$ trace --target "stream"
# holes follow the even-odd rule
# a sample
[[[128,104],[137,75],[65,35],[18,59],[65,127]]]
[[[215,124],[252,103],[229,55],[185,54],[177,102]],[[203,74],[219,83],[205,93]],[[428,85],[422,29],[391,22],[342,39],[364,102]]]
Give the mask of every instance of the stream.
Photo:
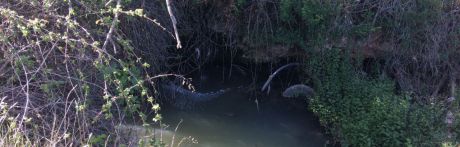
[[[196,141],[194,144],[187,144],[182,146],[199,147],[293,147],[324,146],[328,138],[322,133],[324,132],[317,119],[307,108],[306,100],[285,98],[281,96],[282,88],[272,88],[270,94],[264,94],[258,97],[258,103],[256,104],[255,99],[243,89],[234,90],[211,102],[201,105],[195,110],[190,111],[178,110],[173,108],[167,107],[161,112],[164,117],[163,123],[170,125],[169,131],[174,129],[180,121],[176,134],[176,142],[179,142],[179,138],[190,136]],[[242,83],[247,83],[247,79],[240,77],[236,77],[223,82],[217,78],[207,79],[207,82],[198,84],[200,90],[210,91],[227,86],[235,87]],[[168,137],[164,137],[166,142],[169,143]]]

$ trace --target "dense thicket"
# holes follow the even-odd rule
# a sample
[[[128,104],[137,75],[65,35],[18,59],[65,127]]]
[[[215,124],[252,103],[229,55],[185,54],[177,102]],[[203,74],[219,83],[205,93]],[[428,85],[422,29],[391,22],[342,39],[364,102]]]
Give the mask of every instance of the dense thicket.
[[[317,91],[317,95],[308,99],[310,108],[318,117],[337,143],[346,146],[428,146],[453,145],[459,142],[459,122],[457,86],[460,70],[460,3],[456,0],[275,0],[182,0],[172,1],[183,49],[175,50],[175,38],[165,1],[127,0],[0,0],[0,104],[1,114],[0,143],[7,145],[61,145],[65,146],[115,144],[124,140],[111,131],[126,118],[140,118],[146,124],[153,121],[147,120],[145,112],[156,112],[160,109],[154,98],[155,78],[167,76],[158,74],[169,72],[185,73],[210,61],[224,53],[232,59],[237,55],[254,64],[278,61],[287,58],[306,63],[305,74],[300,76]],[[161,120],[161,115],[157,114],[154,120]]]
[[[342,1],[326,0],[301,0],[257,1],[247,0],[225,1],[189,1],[177,11],[183,11],[182,21],[183,34],[193,34],[194,41],[202,42],[200,47],[219,42],[223,47],[244,52],[243,56],[255,62],[276,62],[280,59],[304,54],[300,60],[310,63],[306,70],[310,78],[309,83],[320,93],[310,100],[310,106],[330,132],[342,145],[361,146],[378,146],[382,145],[393,146],[409,145],[416,146],[433,146],[450,142],[455,144],[459,139],[457,134],[458,116],[457,86],[459,74],[459,42],[460,32],[459,28],[460,12],[458,1],[452,0],[433,1],[429,0],[388,1],[368,0],[346,0]],[[191,26],[196,29],[185,29]]]
[[[159,107],[152,96],[153,90],[148,90],[146,86],[150,86],[154,77],[149,77],[148,67],[154,64],[145,63],[119,26],[122,19],[143,19],[152,27],[163,28],[160,24],[146,15],[142,9],[127,10],[125,6],[131,2],[123,0],[112,1],[46,0],[3,0],[0,4],[0,67],[0,94],[2,111],[0,121],[0,143],[4,146],[75,146],[113,144],[124,143],[123,139],[114,127],[120,124],[126,117],[137,117],[147,124],[152,121],[148,121],[141,107],[148,103],[153,111],[158,111]],[[156,121],[162,117],[157,114]]]

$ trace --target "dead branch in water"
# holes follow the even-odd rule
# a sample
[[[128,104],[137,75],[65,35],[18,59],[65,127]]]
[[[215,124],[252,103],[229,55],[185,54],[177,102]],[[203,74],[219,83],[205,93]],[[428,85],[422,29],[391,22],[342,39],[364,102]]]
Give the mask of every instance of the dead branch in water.
[[[269,85],[272,80],[279,72],[288,67],[293,66],[297,66],[301,64],[299,63],[290,63],[288,64],[287,64],[279,68],[269,76],[269,77],[263,86],[261,90],[262,91],[264,91]]]

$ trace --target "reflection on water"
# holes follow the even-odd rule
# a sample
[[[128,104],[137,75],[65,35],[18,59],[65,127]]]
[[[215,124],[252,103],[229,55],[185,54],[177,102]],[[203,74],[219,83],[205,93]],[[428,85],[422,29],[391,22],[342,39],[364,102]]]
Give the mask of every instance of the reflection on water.
[[[176,135],[182,137],[187,136],[191,136],[198,141],[198,144],[186,145],[194,147],[292,147],[323,146],[325,143],[325,138],[316,119],[306,109],[292,109],[292,101],[279,97],[280,101],[274,102],[260,103],[260,111],[258,111],[254,101],[250,101],[243,93],[234,92],[226,95],[212,103],[207,104],[201,109],[189,112],[169,109],[162,112],[164,117],[164,123],[169,124],[173,126],[183,120]],[[304,101],[297,101],[296,102],[301,103]],[[305,104],[300,104],[300,106],[305,106]],[[174,130],[172,126],[170,130]],[[275,96],[278,94],[271,94]]]

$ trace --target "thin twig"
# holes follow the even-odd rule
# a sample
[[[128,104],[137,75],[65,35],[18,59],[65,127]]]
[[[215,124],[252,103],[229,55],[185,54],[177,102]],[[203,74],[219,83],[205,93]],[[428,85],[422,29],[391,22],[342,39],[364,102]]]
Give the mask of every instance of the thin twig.
[[[106,47],[107,47],[109,41],[110,41],[116,26],[118,20],[119,14],[119,9],[121,9],[121,0],[117,0],[115,15],[108,33],[107,32],[106,39],[103,45],[102,50],[106,51]],[[114,47],[114,52],[116,52],[115,48]]]
[[[175,137],[175,136],[180,125],[183,121],[182,118],[178,124],[177,124],[175,129],[174,132],[173,137],[172,135],[171,147],[174,147]]]
[[[111,5],[109,4],[113,2],[113,0],[108,1],[105,5],[107,7],[109,5]]]
[[[22,120],[21,118],[19,125],[19,128],[21,128],[25,119],[27,119],[27,115],[30,101],[29,84],[29,79],[26,68],[23,62],[22,63],[22,59],[21,61],[20,59],[22,68],[24,70],[25,80],[26,81],[25,86],[26,90],[22,89],[23,90],[26,97],[26,101],[24,105],[24,112],[22,116]],[[18,58],[20,58],[19,55]],[[24,88],[23,85],[22,88]]]

